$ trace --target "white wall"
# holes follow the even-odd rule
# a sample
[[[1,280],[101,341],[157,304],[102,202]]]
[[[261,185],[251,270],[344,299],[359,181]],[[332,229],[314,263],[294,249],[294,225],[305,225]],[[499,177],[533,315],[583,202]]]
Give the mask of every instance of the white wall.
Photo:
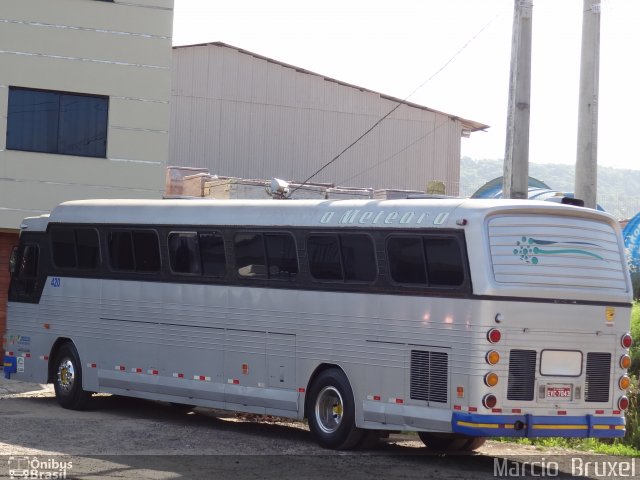
[[[0,10],[0,228],[17,228],[24,217],[50,211],[56,205],[64,200],[94,198],[160,198],[164,188],[164,175],[168,153],[169,106],[173,0],[132,0],[108,2],[87,0],[3,0]],[[12,86],[109,96],[107,158],[93,158],[6,150],[8,91]]]

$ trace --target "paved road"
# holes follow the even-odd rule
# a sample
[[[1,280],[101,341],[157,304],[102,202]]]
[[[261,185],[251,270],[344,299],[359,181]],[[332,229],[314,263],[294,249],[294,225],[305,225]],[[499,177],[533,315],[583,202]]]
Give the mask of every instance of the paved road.
[[[499,478],[505,455],[515,454],[514,461],[553,461],[552,452],[538,452],[531,448],[489,441],[477,456],[445,456],[431,454],[415,436],[393,436],[391,441],[374,450],[362,452],[335,452],[325,450],[314,444],[304,423],[233,414],[205,409],[188,412],[180,411],[166,404],[106,395],[94,396],[89,409],[80,412],[65,410],[58,406],[51,388],[0,381],[0,477],[20,473],[35,468],[40,474],[65,473],[67,478],[153,478],[260,479],[264,478],[319,479],[337,478],[360,479],[493,479],[496,466]],[[560,461],[560,477],[571,472],[567,458]]]

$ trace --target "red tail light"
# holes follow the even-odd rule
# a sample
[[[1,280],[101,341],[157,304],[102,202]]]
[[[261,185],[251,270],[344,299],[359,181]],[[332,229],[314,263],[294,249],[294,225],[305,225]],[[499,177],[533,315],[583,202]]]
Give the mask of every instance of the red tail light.
[[[487,335],[487,339],[490,343],[494,344],[499,342],[501,339],[501,332],[497,329],[493,328],[488,331]]]
[[[497,399],[495,395],[491,394],[486,394],[483,398],[482,402],[484,407],[488,409],[491,409],[495,407],[497,403]],[[622,397],[625,398],[627,397]]]
[[[629,401],[627,397],[625,396],[623,396],[618,399],[618,408],[621,410],[626,410],[629,406]]]
[[[621,337],[621,345],[625,348],[627,349],[631,347],[633,343],[633,340],[630,334],[628,333],[627,333]]]

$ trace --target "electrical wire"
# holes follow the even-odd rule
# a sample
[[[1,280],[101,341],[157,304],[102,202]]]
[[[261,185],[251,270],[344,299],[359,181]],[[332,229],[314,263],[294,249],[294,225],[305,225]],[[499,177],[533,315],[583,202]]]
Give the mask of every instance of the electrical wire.
[[[354,146],[394,112],[418,91],[445,69],[450,64],[479,36],[501,15],[502,11],[500,11],[474,35],[451,57],[434,73],[418,86],[408,95],[396,104],[395,106],[355,140],[335,156],[297,186],[289,192],[289,198],[297,190],[306,184],[313,178],[340,158],[340,157]]]
[[[341,180],[336,183],[344,185],[348,182],[362,175],[375,168],[376,168],[399,155],[407,150],[422,140],[432,135],[450,122],[446,121],[435,127],[435,120],[434,123],[434,128],[426,133],[426,134],[418,138],[400,150],[388,157],[365,169],[360,171],[354,175],[345,179]]]

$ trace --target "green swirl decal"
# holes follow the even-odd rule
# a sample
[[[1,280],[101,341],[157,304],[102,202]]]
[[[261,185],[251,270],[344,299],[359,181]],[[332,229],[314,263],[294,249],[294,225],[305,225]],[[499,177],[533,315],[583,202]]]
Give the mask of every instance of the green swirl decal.
[[[579,248],[565,248],[579,245],[598,247],[596,244],[585,242],[563,242],[540,240],[523,236],[521,240],[516,242],[517,247],[513,251],[514,255],[519,256],[520,260],[528,264],[537,265],[540,261],[539,256],[544,255],[570,254],[583,255],[602,260],[605,258],[592,252]],[[549,246],[566,247],[552,250],[539,248],[540,245]]]

